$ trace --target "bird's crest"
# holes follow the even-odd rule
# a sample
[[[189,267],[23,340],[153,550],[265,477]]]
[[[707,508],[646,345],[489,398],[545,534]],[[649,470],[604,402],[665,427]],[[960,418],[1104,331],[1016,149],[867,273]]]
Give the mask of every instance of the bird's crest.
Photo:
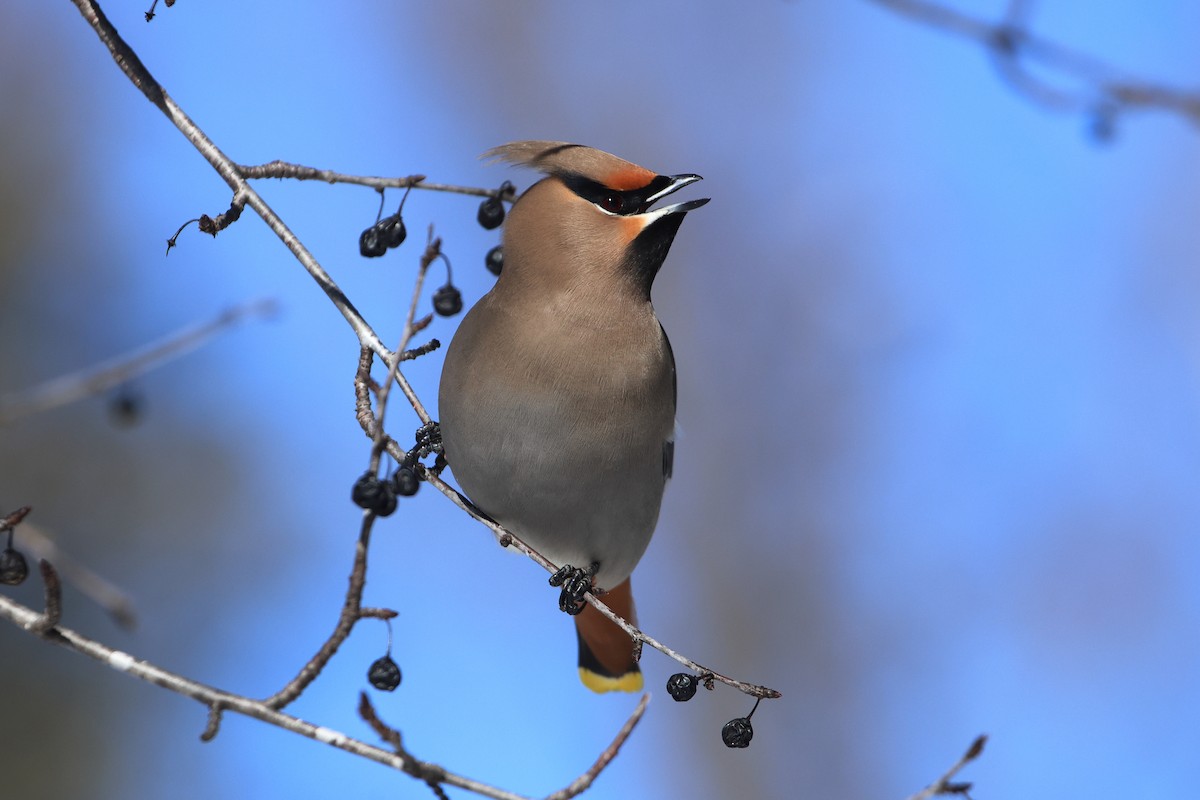
[[[552,141],[528,140],[509,143],[489,150],[481,156],[494,161],[504,161],[514,165],[527,166],[556,177],[580,176],[597,182],[612,189],[623,191],[644,188],[657,176],[651,171],[606,152],[582,145]]]

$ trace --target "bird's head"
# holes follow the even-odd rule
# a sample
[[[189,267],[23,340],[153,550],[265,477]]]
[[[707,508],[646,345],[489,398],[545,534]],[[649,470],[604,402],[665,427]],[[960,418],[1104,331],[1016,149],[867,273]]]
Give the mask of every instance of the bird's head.
[[[566,287],[584,283],[616,281],[648,299],[650,289],[686,213],[708,203],[708,197],[653,209],[654,203],[701,178],[696,174],[660,175],[604,151],[580,145],[548,141],[518,141],[489,150],[484,157],[533,168],[548,176],[527,190],[514,205],[508,217],[504,237],[504,270],[500,279],[528,281]]]

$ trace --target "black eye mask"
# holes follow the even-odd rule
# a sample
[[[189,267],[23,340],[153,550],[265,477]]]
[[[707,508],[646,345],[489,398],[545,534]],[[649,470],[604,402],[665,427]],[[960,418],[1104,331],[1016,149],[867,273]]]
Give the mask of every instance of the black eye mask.
[[[674,183],[670,176],[657,176],[646,186],[638,189],[622,191],[615,190],[592,180],[579,176],[565,176],[563,181],[574,193],[609,213],[619,215],[629,215],[643,213],[649,210],[652,198],[661,193]]]

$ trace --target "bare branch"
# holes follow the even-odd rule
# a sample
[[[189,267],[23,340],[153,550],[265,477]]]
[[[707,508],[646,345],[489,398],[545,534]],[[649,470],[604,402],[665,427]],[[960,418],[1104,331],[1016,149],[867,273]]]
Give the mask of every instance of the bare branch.
[[[433,237],[431,225],[428,245],[420,260],[418,274],[406,319],[403,337],[398,352],[404,352],[414,333],[428,325],[428,320],[417,322],[415,316],[428,267],[441,255],[441,239]],[[403,358],[388,359],[389,366],[388,385],[395,380],[423,424],[430,424],[433,420],[423,406],[412,387],[399,371],[399,365]],[[383,405],[386,399],[386,394],[380,396],[380,424],[382,428]]]
[[[349,635],[356,623],[365,617],[386,618],[394,617],[396,612],[386,609],[362,609],[362,597],[365,587],[370,536],[376,513],[364,511],[348,588],[338,620],[331,635],[294,678],[278,692],[262,701],[270,708],[280,709],[294,701],[319,675]],[[378,471],[381,453],[390,440],[384,433],[383,418],[389,389],[410,340],[417,328],[414,322],[416,309],[427,268],[439,252],[440,240],[433,238],[431,229],[429,244],[421,260],[412,300],[399,346],[396,351],[399,355],[393,358],[387,380],[379,391],[379,418],[374,424],[375,433],[369,470],[373,474]],[[368,379],[372,353],[364,347],[360,360],[360,371],[365,368]],[[367,416],[372,416],[368,407]]]
[[[577,796],[588,789],[599,775],[617,755],[621,747],[628,738],[644,714],[650,699],[650,694],[643,694],[639,702],[608,748],[603,751],[595,763],[578,778],[565,788],[547,796],[546,800],[567,800]]]
[[[25,391],[0,397],[0,425],[10,424],[21,418],[63,406],[107,391],[195,350],[224,330],[246,319],[269,316],[275,313],[277,304],[269,298],[238,306],[227,310],[211,321],[188,326],[159,340],[95,366],[54,379]]]
[[[32,506],[27,505],[19,508],[0,519],[0,533],[8,532],[12,530],[24,520],[32,510]]]
[[[40,560],[39,565],[44,587],[44,598],[45,608],[42,614],[28,625],[30,632],[42,636],[59,624],[62,613],[62,604],[61,583],[52,565],[48,561]]]
[[[405,177],[386,177],[353,175],[276,160],[266,164],[252,166],[246,165],[236,165],[242,176],[248,180],[274,178],[281,179],[316,180],[332,184],[345,184],[365,186],[380,190],[390,188],[409,188],[482,197],[494,197],[505,200],[512,200],[514,192],[511,188],[490,189],[428,182],[424,175],[412,175]]]
[[[366,693],[362,692],[360,696],[359,711],[360,717],[387,743],[392,746],[393,750],[407,760],[411,767],[407,772],[414,777],[426,783],[440,800],[449,800],[441,786],[445,774],[441,767],[420,761],[409,754],[403,745],[400,732],[382,721],[377,714]]]
[[[361,603],[366,581],[367,559],[371,531],[376,514],[364,512],[347,591],[335,628],[329,637],[295,677],[279,691],[262,701],[264,706],[274,709],[284,708],[298,697],[318,676],[350,634],[354,626],[363,616]],[[378,616],[377,612],[371,616]]]
[[[378,400],[378,411],[371,469],[377,470],[379,456],[386,444],[383,423],[390,388],[399,375],[399,367],[406,349],[414,334],[429,323],[424,322],[418,327],[416,313],[429,266],[441,254],[441,239],[433,237],[433,229],[430,225],[427,246],[420,259],[416,279],[400,342],[396,350],[397,356],[385,361],[389,367],[387,377],[377,394]],[[429,424],[432,420],[406,380],[398,382],[410,403],[416,411],[423,424]]]

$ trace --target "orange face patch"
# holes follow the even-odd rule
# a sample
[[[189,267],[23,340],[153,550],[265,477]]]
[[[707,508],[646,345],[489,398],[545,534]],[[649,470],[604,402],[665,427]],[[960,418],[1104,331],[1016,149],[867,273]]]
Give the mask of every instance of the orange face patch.
[[[638,216],[626,216],[619,218],[621,231],[625,241],[630,242],[634,239],[641,233],[645,226],[645,218]]]
[[[626,191],[640,189],[646,186],[655,178],[656,174],[644,168],[629,163],[628,166],[608,172],[599,181],[608,187],[620,191]]]

